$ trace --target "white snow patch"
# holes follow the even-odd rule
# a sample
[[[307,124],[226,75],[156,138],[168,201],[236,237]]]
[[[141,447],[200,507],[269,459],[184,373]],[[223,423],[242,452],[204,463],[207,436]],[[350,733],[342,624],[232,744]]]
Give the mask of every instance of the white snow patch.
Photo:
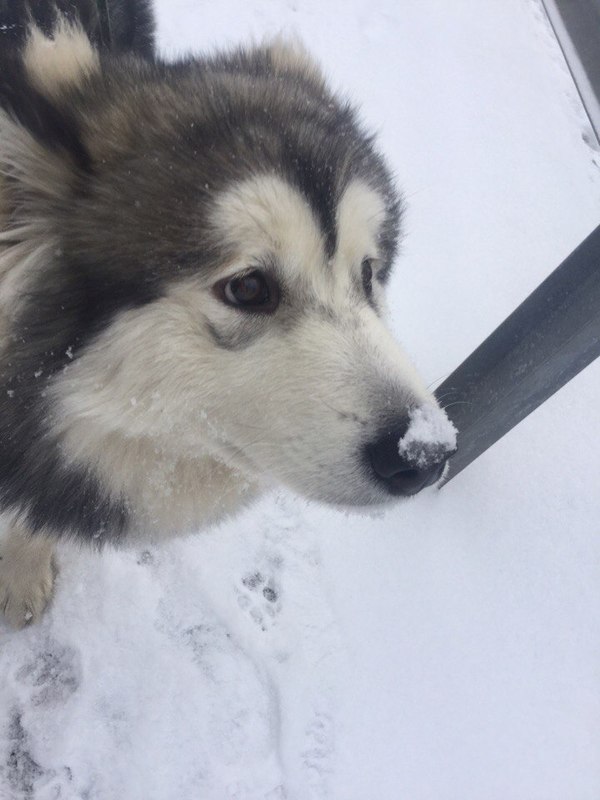
[[[409,414],[410,422],[408,429],[404,436],[399,440],[398,449],[400,455],[415,466],[423,468],[435,462],[456,449],[457,430],[444,411],[432,404],[428,404],[415,408]]]

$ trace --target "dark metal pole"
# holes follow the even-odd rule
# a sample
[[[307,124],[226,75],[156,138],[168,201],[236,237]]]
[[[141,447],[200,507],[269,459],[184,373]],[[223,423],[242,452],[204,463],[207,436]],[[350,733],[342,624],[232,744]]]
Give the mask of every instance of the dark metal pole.
[[[600,144],[600,0],[542,0],[547,18],[561,49],[598,144]],[[581,135],[587,138],[586,132]]]
[[[458,429],[458,452],[451,460],[447,481],[456,475],[591,362],[600,355],[600,225],[581,244],[435,391],[443,406],[448,406],[448,415]]]

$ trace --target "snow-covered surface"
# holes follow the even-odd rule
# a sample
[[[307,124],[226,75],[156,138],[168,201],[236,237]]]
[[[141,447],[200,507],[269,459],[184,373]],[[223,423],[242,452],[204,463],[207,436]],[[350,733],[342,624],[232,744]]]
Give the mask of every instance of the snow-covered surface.
[[[444,488],[427,492],[377,518],[344,515],[283,494],[268,498],[231,524],[158,550],[96,555],[64,550],[54,605],[40,625],[15,634],[0,625],[0,798],[47,800],[404,800],[597,800],[600,794],[600,363],[595,363]],[[446,375],[595,227],[600,217],[600,170],[578,97],[539,3],[532,0],[424,0],[400,3],[396,0],[222,0],[218,3],[159,0],[161,45],[169,52],[203,48],[284,30],[297,31],[323,63],[333,82],[361,102],[409,198],[408,234],[390,295],[395,330],[431,383]]]
[[[428,404],[414,408],[409,415],[409,427],[398,443],[398,450],[400,455],[406,458],[409,463],[419,467],[426,467],[433,463],[437,462],[456,448],[457,438],[457,430],[444,411],[440,411],[436,405]]]

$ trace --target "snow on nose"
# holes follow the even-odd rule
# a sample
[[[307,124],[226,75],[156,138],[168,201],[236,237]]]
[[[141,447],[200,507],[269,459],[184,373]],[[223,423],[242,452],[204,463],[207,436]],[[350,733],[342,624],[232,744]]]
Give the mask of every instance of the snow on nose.
[[[457,430],[442,409],[432,403],[413,408],[409,413],[409,424],[407,430],[398,442],[398,454],[410,465],[420,469],[425,469],[444,461],[457,450]]]
[[[428,404],[414,408],[407,417],[398,419],[397,424],[389,427],[373,442],[366,446],[366,454],[371,468],[378,481],[394,496],[412,496],[422,489],[435,483],[441,478],[448,458],[456,449],[456,430],[443,411],[434,405]]]

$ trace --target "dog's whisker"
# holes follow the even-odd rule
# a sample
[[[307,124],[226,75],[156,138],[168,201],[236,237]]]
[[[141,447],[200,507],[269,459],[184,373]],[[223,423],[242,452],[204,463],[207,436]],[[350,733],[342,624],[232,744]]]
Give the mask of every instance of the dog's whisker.
[[[426,388],[429,390],[432,387],[438,384],[446,378],[451,373],[446,373],[441,376],[438,377],[428,384]]]
[[[345,411],[333,405],[321,398],[317,398],[320,402],[341,417],[350,421],[357,422],[363,427],[368,425],[368,419],[361,416],[356,412]]]
[[[442,410],[446,411],[449,408],[456,405],[473,405],[472,402],[468,401],[454,401],[446,405],[441,406]]]

